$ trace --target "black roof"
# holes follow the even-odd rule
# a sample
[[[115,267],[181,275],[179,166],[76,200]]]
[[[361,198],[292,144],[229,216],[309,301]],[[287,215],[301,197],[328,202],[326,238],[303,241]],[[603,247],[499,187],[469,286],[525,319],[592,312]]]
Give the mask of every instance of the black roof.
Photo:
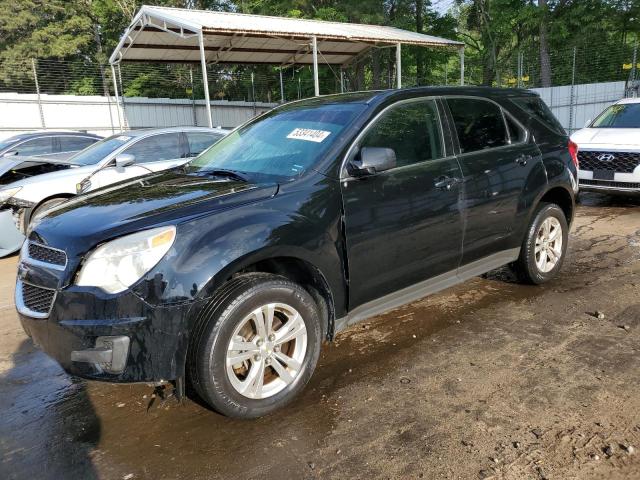
[[[432,86],[427,87],[416,87],[397,89],[377,90],[328,95],[291,102],[292,104],[301,105],[318,105],[336,103],[366,103],[370,104],[382,102],[389,99],[395,99],[410,98],[416,96],[444,96],[453,95],[464,96],[464,95],[495,98],[522,97],[523,96],[537,96],[536,93],[526,89],[510,88],[502,88],[471,86]]]

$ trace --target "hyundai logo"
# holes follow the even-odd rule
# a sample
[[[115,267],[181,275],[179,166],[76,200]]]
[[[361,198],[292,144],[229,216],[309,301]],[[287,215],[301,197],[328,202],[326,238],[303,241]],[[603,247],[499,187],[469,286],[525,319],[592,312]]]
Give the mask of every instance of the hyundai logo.
[[[606,154],[602,154],[597,157],[598,160],[604,162],[611,162],[616,159],[614,155],[609,153],[604,153]]]

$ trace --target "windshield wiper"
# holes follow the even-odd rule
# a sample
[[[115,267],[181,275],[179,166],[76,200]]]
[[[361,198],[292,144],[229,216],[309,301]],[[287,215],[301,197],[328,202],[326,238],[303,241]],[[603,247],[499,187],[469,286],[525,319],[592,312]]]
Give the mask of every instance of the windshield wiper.
[[[244,175],[238,171],[227,169],[212,169],[210,170],[200,170],[199,173],[207,175],[216,176],[224,176],[238,180],[242,182],[248,183],[249,179]]]

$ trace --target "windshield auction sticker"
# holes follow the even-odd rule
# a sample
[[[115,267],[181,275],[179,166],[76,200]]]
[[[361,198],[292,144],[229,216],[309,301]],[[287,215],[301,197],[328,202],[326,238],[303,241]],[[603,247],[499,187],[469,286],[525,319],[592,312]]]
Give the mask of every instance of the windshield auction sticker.
[[[292,139],[308,141],[320,143],[326,139],[331,133],[330,131],[317,130],[313,129],[296,128],[292,132],[287,135],[287,138]]]

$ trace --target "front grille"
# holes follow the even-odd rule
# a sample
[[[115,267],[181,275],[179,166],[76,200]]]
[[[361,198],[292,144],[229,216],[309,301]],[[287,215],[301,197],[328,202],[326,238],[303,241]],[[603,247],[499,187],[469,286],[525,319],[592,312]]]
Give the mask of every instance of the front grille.
[[[611,170],[622,173],[632,173],[636,167],[640,164],[640,153],[620,152],[590,151],[579,151],[578,156],[580,169],[589,171],[600,170]]]
[[[589,180],[579,179],[579,185],[596,186],[606,187],[613,188],[640,189],[640,183],[628,182],[623,182],[600,180]]]
[[[48,314],[51,308],[55,295],[55,290],[47,289],[24,283],[21,285],[22,291],[22,302],[29,311],[41,314]]]
[[[29,258],[42,262],[61,266],[65,266],[67,261],[67,257],[65,252],[60,250],[44,246],[33,242],[29,242],[28,249]]]

